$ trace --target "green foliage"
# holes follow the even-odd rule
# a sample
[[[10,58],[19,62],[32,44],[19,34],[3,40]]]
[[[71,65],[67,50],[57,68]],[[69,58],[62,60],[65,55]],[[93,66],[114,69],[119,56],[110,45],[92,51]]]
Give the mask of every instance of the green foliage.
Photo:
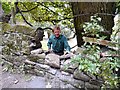
[[[106,60],[102,63],[101,64],[101,71],[102,71],[99,75],[103,77],[105,81],[105,85],[104,83],[103,87],[107,87],[107,86],[111,88],[117,88],[118,86],[119,78],[115,73],[114,71],[118,71],[118,68],[120,68],[119,61],[118,59],[120,58],[115,58],[117,57],[113,58],[106,58]]]
[[[83,54],[79,55],[78,56],[73,58],[72,60],[73,62],[76,61],[80,63],[79,68],[79,69],[83,71],[92,73],[94,75],[98,75],[99,71],[100,64],[99,63],[99,59],[100,57],[99,52],[100,50],[98,46],[95,45],[89,46],[89,45],[85,47],[87,47],[86,50],[83,51]]]
[[[117,12],[118,13],[120,13],[120,0],[117,0],[116,4]]]
[[[101,51],[99,46],[90,44],[91,45],[88,45],[84,44],[85,49],[86,48],[83,52],[84,53],[82,53],[77,56],[73,58],[72,57],[72,62],[78,62],[79,64],[79,69],[84,72],[89,73],[98,77],[102,77],[102,78],[104,81],[104,83],[102,87],[105,88],[114,88],[118,87],[119,77],[120,79],[120,77],[117,76],[115,72],[119,70],[117,69],[120,68],[120,62],[119,57],[114,57],[112,56],[108,57],[100,58],[100,53]],[[92,16],[91,19],[91,21],[84,24],[83,26],[85,33],[83,34],[88,34],[96,37],[100,39],[101,39],[101,38],[99,34],[100,31],[104,31],[104,28],[99,24],[101,20],[102,19],[95,17],[97,16]],[[108,55],[118,55],[118,51],[113,51],[109,50]],[[118,17],[117,20],[119,21]],[[101,60],[104,59],[103,61]],[[102,39],[104,39],[103,37]]]
[[[3,9],[5,14],[9,14],[11,11],[11,4],[9,2],[5,2],[3,3],[2,4],[2,9]]]
[[[111,29],[113,29],[111,37],[111,40],[116,42],[119,43],[119,38],[120,40],[119,36],[120,30],[120,14],[117,14],[114,18],[114,27]]]
[[[120,68],[120,62],[118,57],[111,58],[111,57],[106,58],[104,62],[101,62],[100,59],[98,52],[100,52],[100,50],[98,46],[94,45],[90,46],[87,46],[86,50],[82,53],[84,54],[79,54],[79,55],[73,58],[72,57],[72,62],[75,62],[73,63],[78,62],[79,64],[79,70],[80,70],[87,73],[91,73],[93,75],[100,77],[102,77],[105,82],[104,81],[103,87],[106,88],[106,87],[109,88],[114,88],[118,87],[118,78],[114,71],[115,71],[119,70],[117,69]],[[87,56],[84,56],[85,55]]]
[[[87,34],[88,37],[89,35],[95,37],[99,38],[100,36],[100,32],[103,31],[104,31],[103,25],[102,27],[100,24],[101,18],[96,16],[91,16],[91,21],[89,22],[85,22],[83,25],[84,31],[85,32],[81,34],[84,34],[82,35]]]
[[[68,38],[71,33],[71,31],[69,31],[74,29],[73,18],[72,10],[70,5],[69,2],[59,2],[55,1],[57,2],[18,2],[18,7],[22,13],[26,20],[28,22],[32,24],[34,29],[36,29],[38,27],[42,27],[42,28],[46,27],[50,27],[53,28],[55,24],[60,25],[61,28],[63,32],[62,33],[66,35]],[[15,7],[14,2],[6,2],[4,3],[3,1],[2,6],[3,4],[3,8],[6,13],[10,13],[12,10],[12,6],[15,10]],[[24,22],[23,18],[20,13],[17,13],[15,16],[16,23],[17,22],[19,22],[19,24],[23,24]]]

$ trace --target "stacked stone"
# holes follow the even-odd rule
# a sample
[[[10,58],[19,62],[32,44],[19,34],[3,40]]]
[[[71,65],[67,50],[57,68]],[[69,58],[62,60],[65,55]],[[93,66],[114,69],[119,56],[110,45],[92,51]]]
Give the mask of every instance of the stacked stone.
[[[26,67],[30,69],[25,69],[32,72],[26,72],[29,73],[33,74],[33,71],[35,75],[37,75],[45,77],[47,76],[48,80],[48,82],[50,82],[54,88],[56,87],[55,82],[55,81],[59,84],[61,85],[58,85],[59,87],[63,84],[60,82],[66,83],[65,89],[66,87],[69,88],[93,88],[98,89],[102,86],[103,82],[103,80],[102,79],[87,73],[83,72],[78,69],[79,63],[71,63],[71,60],[70,59],[72,56],[74,56],[72,53],[71,57],[69,56],[70,58],[69,59],[68,60],[68,55],[60,56],[53,54],[49,54],[44,57],[40,55],[44,55],[42,54],[35,54],[37,55],[33,55],[32,57],[25,61],[26,65],[26,66],[31,64],[33,66],[32,68]],[[36,57],[38,56],[39,58]]]

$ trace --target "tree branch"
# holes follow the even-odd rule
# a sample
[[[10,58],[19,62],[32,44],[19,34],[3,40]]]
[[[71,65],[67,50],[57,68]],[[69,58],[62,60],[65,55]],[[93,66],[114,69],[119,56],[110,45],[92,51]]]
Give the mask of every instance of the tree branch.
[[[67,38],[67,40],[69,40],[75,38],[76,34],[74,33],[73,37]]]
[[[27,21],[21,11],[18,6],[18,2],[13,3],[15,4],[16,12],[17,13],[15,14],[20,13],[23,19],[26,23],[32,27],[34,26],[32,25],[28,22]]]
[[[76,45],[72,47],[71,48],[71,49],[75,48],[77,45]]]
[[[43,30],[47,29],[54,30],[52,28],[48,27],[44,28],[43,29]]]
[[[52,13],[60,16],[63,17],[63,16],[55,12],[43,4],[42,3],[38,3],[42,6],[45,7],[47,11],[49,11],[54,12]]]
[[[27,10],[28,11],[21,10],[21,12],[29,12],[35,9],[40,5],[38,4],[36,4],[38,5],[32,8],[33,9],[28,10],[24,3],[22,3],[23,5]]]
[[[28,22],[27,21],[20,10],[19,11],[20,13],[25,22],[32,27],[34,26]]]

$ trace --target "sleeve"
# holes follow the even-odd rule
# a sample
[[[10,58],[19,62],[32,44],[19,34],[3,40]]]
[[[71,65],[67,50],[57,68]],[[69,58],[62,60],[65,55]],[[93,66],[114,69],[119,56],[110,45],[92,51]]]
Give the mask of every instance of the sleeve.
[[[67,39],[64,35],[64,49],[65,47],[66,51],[70,51],[70,47],[67,41]]]
[[[52,40],[52,36],[50,36],[50,37],[47,44],[49,50],[50,49],[51,49]]]

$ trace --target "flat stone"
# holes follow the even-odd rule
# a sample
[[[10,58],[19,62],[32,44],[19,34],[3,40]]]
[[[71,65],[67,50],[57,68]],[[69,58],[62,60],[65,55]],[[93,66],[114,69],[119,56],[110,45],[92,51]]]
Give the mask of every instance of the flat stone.
[[[39,57],[39,58],[44,60],[45,58],[45,53],[40,53],[42,54],[36,54],[34,55]]]
[[[94,75],[92,75],[92,73],[87,72],[87,74],[90,78],[95,80],[96,78],[96,76]]]
[[[43,59],[39,59],[35,62],[42,64],[46,63],[45,62],[45,60]]]
[[[67,76],[71,74],[68,73],[63,71],[60,72],[64,75],[68,75]]]
[[[87,82],[90,80],[90,77],[85,74],[79,70],[77,68],[74,72],[73,77],[76,79],[81,80]]]
[[[84,81],[80,80],[72,79],[73,80],[69,82],[71,85],[80,89],[81,88],[85,88]]]
[[[26,82],[26,87],[29,88],[45,88],[46,87],[45,82],[45,78],[43,77],[36,76],[32,76],[31,78],[32,80],[28,82]],[[23,90],[25,90],[24,88]]]
[[[56,76],[48,72],[45,72],[45,78],[47,83],[47,80],[50,80],[54,78]]]
[[[89,83],[94,85],[101,86],[103,83],[103,81],[95,79],[90,79]]]
[[[39,54],[43,52],[43,51],[40,47],[39,49],[33,50],[32,49],[31,54]]]
[[[64,88],[71,88],[69,89],[73,90],[73,88],[76,90],[80,90],[78,89],[77,89],[73,86],[70,84],[66,84]]]
[[[57,76],[60,80],[64,81],[68,81],[73,79],[71,75],[67,76],[62,74],[61,72],[57,72],[56,74],[56,78]]]
[[[42,64],[37,64],[36,63],[35,68],[39,69],[43,69],[48,70],[50,69],[50,66]]]
[[[38,70],[39,69],[34,69],[34,71],[38,77],[39,76],[44,77],[45,74],[44,71]]]
[[[66,83],[78,88],[84,88],[84,81],[74,79],[72,75],[68,76],[64,75],[60,75],[60,73],[58,76],[61,81],[66,82]]]
[[[25,64],[36,65],[36,63],[27,59],[23,62],[25,62]]]
[[[77,63],[71,63],[71,60],[69,59],[67,60],[61,65],[60,70],[63,71],[68,72],[72,74],[73,74],[75,69],[77,68],[79,64]]]
[[[61,65],[60,70],[63,71],[67,72],[71,74],[73,74],[74,73],[74,69],[69,68],[66,66]]]
[[[51,68],[46,72],[52,73],[50,74],[55,75],[57,71],[58,70],[56,70],[52,68]]]
[[[59,57],[62,61],[63,60],[65,59],[66,60],[71,58],[75,55],[72,53],[68,53],[70,54],[62,55]]]
[[[92,89],[99,90],[100,88],[100,86],[95,85],[88,83],[90,82],[85,82],[85,87],[89,89],[90,89],[94,90]]]

